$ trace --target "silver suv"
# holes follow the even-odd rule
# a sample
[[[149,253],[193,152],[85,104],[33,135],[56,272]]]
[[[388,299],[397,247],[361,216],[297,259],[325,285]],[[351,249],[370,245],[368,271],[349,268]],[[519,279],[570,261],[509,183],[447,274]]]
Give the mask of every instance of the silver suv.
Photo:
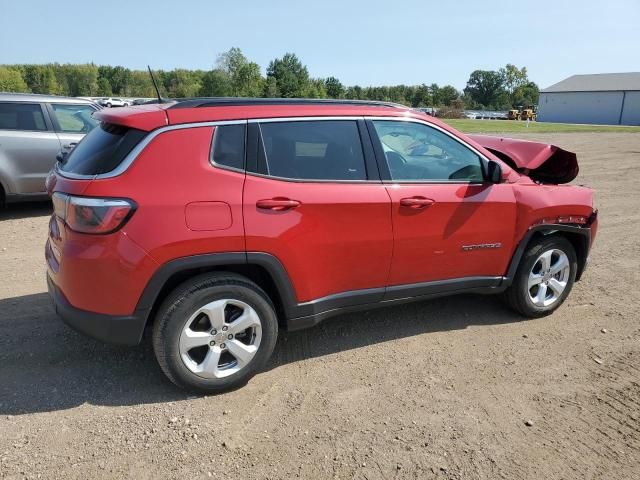
[[[60,152],[65,155],[90,131],[99,123],[92,117],[92,113],[101,107],[84,99],[43,95],[0,93],[0,203],[45,198],[45,178],[56,162],[56,155]]]
[[[113,107],[125,107],[130,105],[130,102],[126,100],[119,98],[111,97],[107,97],[109,98],[104,98],[99,100],[98,103],[102,106],[110,108]]]

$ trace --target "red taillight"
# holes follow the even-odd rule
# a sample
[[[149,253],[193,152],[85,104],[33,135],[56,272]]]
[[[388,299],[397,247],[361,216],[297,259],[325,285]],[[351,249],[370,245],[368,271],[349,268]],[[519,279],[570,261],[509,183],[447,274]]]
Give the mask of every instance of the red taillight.
[[[91,234],[106,234],[114,232],[124,225],[135,209],[135,205],[131,200],[88,197],[77,197],[56,192],[52,196],[54,213],[64,221],[69,228],[77,232]]]

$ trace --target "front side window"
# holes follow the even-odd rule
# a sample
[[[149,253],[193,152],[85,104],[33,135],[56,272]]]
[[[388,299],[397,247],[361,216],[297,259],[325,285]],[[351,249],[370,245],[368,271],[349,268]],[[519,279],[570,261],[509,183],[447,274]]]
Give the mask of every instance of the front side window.
[[[285,178],[305,180],[324,180],[355,181],[367,179],[364,157],[358,127],[356,121],[327,120],[325,121],[301,121],[262,123],[260,126],[263,148],[259,155],[265,157],[259,160],[268,175]]]
[[[466,146],[442,132],[426,125],[412,122],[379,120],[373,122],[378,137],[393,181],[455,181],[483,182],[483,174],[480,156]]]
[[[0,130],[14,130],[37,131],[42,131],[47,130],[41,106],[36,103],[19,103],[0,103]]]
[[[214,132],[212,154],[212,159],[215,164],[236,169],[244,169],[245,155],[245,133],[246,127],[243,123],[242,124],[226,125],[216,126]]]
[[[88,133],[100,123],[91,116],[94,110],[91,106],[87,105],[55,104],[51,104],[61,131],[72,133]]]

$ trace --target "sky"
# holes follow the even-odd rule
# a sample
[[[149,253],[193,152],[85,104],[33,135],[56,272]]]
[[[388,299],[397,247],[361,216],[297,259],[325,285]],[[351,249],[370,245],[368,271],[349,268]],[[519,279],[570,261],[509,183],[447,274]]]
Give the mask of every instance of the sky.
[[[573,74],[640,71],[640,0],[539,0],[533,1],[511,0],[325,0],[321,1],[287,0],[190,0],[174,1],[158,0],[100,1],[82,0],[0,0],[0,64],[25,63],[86,63],[107,64],[142,69],[148,64],[155,69],[211,69],[220,53],[237,46],[265,72],[270,61],[288,52],[296,53],[314,77],[336,76],[344,85],[451,84],[461,90],[473,69],[495,70],[509,63],[527,67],[529,78],[545,88]]]

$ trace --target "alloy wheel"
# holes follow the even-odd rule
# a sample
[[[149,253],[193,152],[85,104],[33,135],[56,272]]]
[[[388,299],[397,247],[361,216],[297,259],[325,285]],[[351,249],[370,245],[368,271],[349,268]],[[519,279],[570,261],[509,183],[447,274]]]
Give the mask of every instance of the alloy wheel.
[[[249,305],[241,301],[233,299],[221,299],[208,303],[200,308],[186,321],[182,330],[179,342],[179,352],[184,365],[193,373],[203,378],[224,378],[239,372],[250,363],[258,351],[262,337],[262,324],[256,311]]]
[[[533,304],[539,307],[548,307],[555,303],[560,297],[566,288],[570,277],[570,263],[568,257],[562,250],[556,249],[552,249],[546,251],[540,255],[534,263],[528,278],[528,294],[530,299]]]

